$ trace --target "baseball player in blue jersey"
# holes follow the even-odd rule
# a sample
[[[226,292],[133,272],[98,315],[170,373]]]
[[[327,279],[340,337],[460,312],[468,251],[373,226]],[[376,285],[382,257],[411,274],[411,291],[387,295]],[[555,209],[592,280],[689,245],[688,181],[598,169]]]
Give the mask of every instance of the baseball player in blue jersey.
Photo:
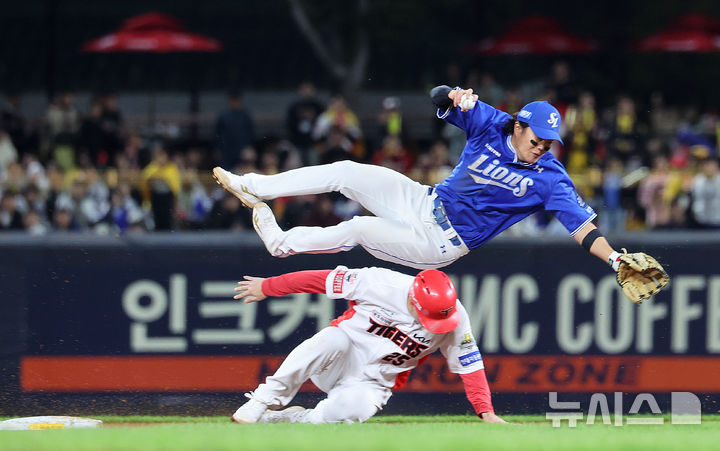
[[[617,271],[624,255],[615,251],[591,222],[597,215],[580,197],[562,164],[548,151],[555,140],[563,143],[558,133],[562,119],[558,111],[546,101],[531,102],[514,116],[479,101],[473,90],[438,86],[429,93],[437,109],[437,117],[465,130],[467,143],[456,167],[448,178],[434,187],[422,185],[388,168],[345,161],[324,165],[301,168],[269,176],[252,173],[239,176],[217,167],[212,171],[218,182],[252,208],[255,228],[271,254],[280,258],[297,253],[330,253],[348,250],[359,244],[377,258],[420,269],[437,268],[448,265],[522,219],[538,211],[550,211],[565,226],[571,236],[592,254],[609,263]],[[284,231],[278,226],[271,210],[262,200],[288,196],[322,193],[335,190],[358,202],[375,216],[358,216],[332,227],[297,227]]]

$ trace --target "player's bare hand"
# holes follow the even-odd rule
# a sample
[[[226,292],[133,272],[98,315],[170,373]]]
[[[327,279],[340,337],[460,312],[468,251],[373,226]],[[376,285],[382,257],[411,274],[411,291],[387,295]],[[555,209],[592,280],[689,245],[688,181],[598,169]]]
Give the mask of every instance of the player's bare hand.
[[[238,300],[244,298],[243,302],[247,304],[248,303],[264,300],[267,296],[262,292],[262,282],[266,279],[264,278],[249,276],[244,276],[245,281],[240,281],[234,291],[239,292],[233,298]]]
[[[487,423],[497,423],[508,424],[507,422],[493,413],[491,412],[484,412],[480,415],[482,419],[482,420]]]
[[[471,103],[474,107],[474,103],[478,100],[478,96],[474,94],[472,88],[468,89],[452,90],[448,93],[448,97],[453,101],[453,107],[461,106],[461,112],[467,112],[473,107],[467,108]]]

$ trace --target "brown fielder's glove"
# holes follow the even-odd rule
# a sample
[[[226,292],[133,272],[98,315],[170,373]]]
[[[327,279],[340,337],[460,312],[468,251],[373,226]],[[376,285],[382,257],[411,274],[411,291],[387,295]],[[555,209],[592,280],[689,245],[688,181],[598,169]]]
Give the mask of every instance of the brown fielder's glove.
[[[669,277],[658,261],[654,258],[642,252],[628,254],[624,248],[623,253],[619,258],[620,262],[617,274],[617,280],[625,295],[634,303],[639,304],[656,294],[669,283]]]

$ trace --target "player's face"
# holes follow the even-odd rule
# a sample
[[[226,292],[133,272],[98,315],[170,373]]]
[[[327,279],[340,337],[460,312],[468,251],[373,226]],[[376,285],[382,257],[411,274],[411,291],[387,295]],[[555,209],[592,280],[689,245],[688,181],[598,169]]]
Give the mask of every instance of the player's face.
[[[516,150],[519,160],[528,163],[534,163],[548,151],[549,151],[554,140],[545,140],[537,137],[530,127],[522,127],[516,122],[513,136],[512,143]]]

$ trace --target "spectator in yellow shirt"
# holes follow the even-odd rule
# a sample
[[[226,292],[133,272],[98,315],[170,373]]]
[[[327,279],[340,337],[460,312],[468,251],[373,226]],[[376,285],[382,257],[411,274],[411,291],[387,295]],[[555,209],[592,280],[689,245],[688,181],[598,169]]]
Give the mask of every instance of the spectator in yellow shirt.
[[[175,204],[181,189],[181,178],[179,169],[175,163],[170,160],[168,153],[162,144],[156,144],[153,149],[153,157],[150,163],[143,169],[141,177],[141,187],[145,206],[151,209],[156,230],[173,230]]]

